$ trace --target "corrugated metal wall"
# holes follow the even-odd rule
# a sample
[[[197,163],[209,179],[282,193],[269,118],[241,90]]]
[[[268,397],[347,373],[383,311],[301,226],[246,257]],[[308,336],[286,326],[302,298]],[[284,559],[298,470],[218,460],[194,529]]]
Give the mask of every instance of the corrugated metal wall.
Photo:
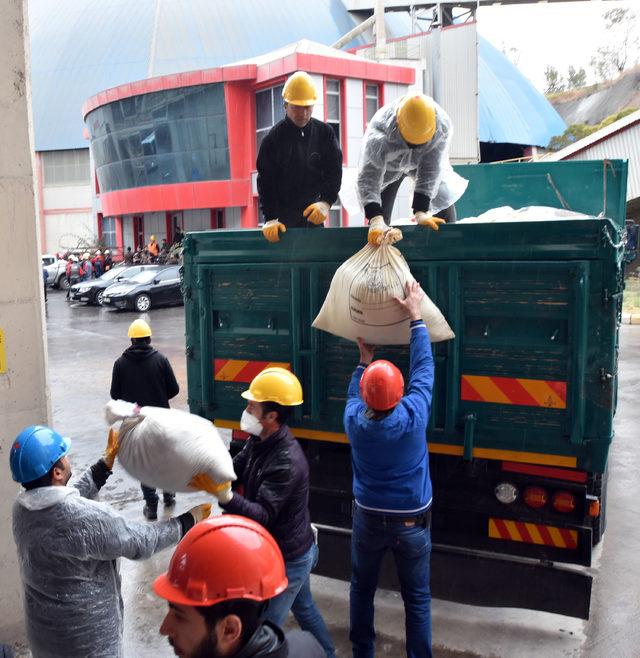
[[[574,154],[563,159],[570,160],[584,160],[613,159],[620,158],[629,160],[627,191],[627,201],[640,197],[640,123],[636,123],[627,129],[617,133]]]
[[[479,161],[478,124],[478,53],[476,23],[471,23],[441,30],[439,39],[440,51],[439,61],[440,93],[434,87],[433,64],[436,45],[433,33],[423,34],[400,40],[387,42],[387,57],[392,60],[402,60],[396,63],[419,65],[416,74],[416,88],[434,97],[450,116],[454,127],[454,133],[450,153],[451,163],[471,163]],[[357,54],[370,59],[375,59],[373,46],[357,50]],[[386,102],[393,99],[385,96]]]

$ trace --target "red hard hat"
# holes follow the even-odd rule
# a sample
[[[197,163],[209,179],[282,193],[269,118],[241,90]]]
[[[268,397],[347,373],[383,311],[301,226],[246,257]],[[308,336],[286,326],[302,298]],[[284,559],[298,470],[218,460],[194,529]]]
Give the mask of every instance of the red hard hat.
[[[197,523],[178,544],[171,559],[168,571],[155,580],[153,588],[157,595],[175,604],[191,606],[210,606],[229,599],[249,599],[257,601],[264,601],[274,597],[284,591],[288,585],[283,558],[280,549],[271,534],[259,524],[247,518],[233,515],[223,515]]]
[[[396,406],[403,396],[404,380],[401,371],[392,363],[385,360],[375,360],[365,370],[360,381],[361,396],[368,407],[376,411],[386,411]]]

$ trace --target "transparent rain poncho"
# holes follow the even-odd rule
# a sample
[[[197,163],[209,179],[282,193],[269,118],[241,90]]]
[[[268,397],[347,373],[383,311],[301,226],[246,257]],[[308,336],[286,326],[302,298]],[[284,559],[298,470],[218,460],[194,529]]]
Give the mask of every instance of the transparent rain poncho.
[[[404,176],[409,176],[414,180],[416,192],[426,195],[431,201],[429,212],[434,215],[450,206],[460,198],[466,189],[467,181],[453,171],[449,161],[449,148],[453,130],[450,118],[436,102],[436,130],[433,138],[425,144],[409,146],[401,136],[395,114],[403,96],[379,109],[370,122],[363,138],[357,183],[359,200],[363,207],[369,203],[381,203],[381,191]]]
[[[127,521],[107,504],[91,500],[98,490],[88,469],[73,486],[50,486],[22,492],[15,502],[13,512],[13,529],[25,592],[25,612],[28,637],[34,658],[118,658],[122,657],[123,605],[120,590],[120,577],[116,560],[121,557],[132,559],[144,559],[165,548],[177,543],[181,536],[181,523],[175,519],[152,525]]]

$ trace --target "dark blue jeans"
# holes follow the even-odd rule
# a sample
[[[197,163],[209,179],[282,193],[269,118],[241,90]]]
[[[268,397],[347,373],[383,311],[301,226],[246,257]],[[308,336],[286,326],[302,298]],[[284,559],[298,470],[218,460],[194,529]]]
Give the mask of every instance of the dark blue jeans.
[[[350,594],[350,639],[353,645],[353,658],[375,658],[374,601],[382,559],[387,549],[391,549],[395,561],[405,608],[406,650],[408,658],[431,658],[431,624],[430,561],[431,545],[430,528],[424,525],[404,523],[390,516],[367,513],[355,505],[351,548],[352,570]]]
[[[314,543],[305,554],[299,557],[285,562],[288,585],[287,590],[270,600],[265,618],[278,626],[283,627],[290,609],[301,629],[309,632],[314,635],[325,651],[328,658],[333,658],[335,654],[335,648],[324,621],[313,599],[310,587],[310,573],[317,563],[318,559],[318,546]]]
[[[157,506],[158,502],[158,496],[155,488],[148,487],[141,483],[141,488],[145,502],[152,507]],[[163,491],[164,496],[171,497],[175,497],[175,493]]]

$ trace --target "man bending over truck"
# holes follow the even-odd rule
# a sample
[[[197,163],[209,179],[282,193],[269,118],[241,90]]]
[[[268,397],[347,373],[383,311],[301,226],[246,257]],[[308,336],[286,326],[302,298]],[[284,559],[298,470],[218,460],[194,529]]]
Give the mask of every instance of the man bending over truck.
[[[426,432],[431,406],[434,367],[428,331],[421,317],[420,302],[424,294],[419,283],[407,282],[405,299],[395,301],[407,311],[411,324],[409,384],[405,395],[402,374],[396,366],[385,360],[373,361],[374,347],[359,340],[360,361],[353,374],[348,389],[344,423],[352,453],[354,505],[351,548],[352,568],[350,599],[350,634],[354,658],[373,658],[375,645],[374,614],[374,599],[381,562],[388,547],[393,551],[405,607],[407,657],[431,657],[430,528],[432,495],[426,438]]]

